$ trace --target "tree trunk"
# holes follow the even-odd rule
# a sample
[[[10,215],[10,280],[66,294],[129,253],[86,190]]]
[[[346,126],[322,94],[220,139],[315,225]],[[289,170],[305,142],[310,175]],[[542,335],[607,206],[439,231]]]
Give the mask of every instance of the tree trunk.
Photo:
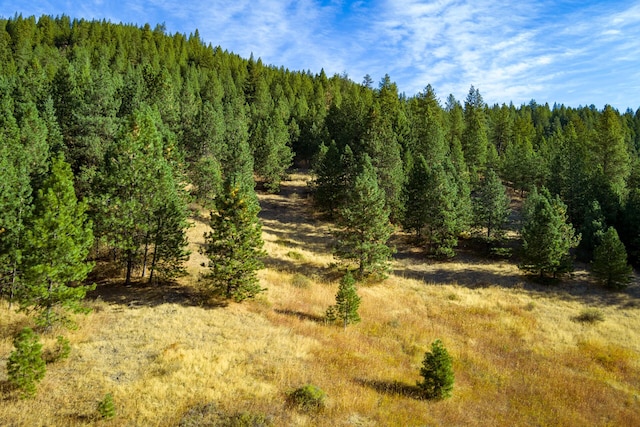
[[[125,285],[130,285],[131,283],[131,277],[133,265],[133,255],[131,250],[127,251],[127,261],[126,274]]]

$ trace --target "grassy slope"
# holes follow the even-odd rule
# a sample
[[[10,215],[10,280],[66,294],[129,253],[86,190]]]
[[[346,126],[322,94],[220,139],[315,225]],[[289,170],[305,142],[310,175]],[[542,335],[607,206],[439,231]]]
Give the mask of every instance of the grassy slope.
[[[329,250],[329,227],[308,214],[305,197],[296,191],[305,185],[300,175],[284,185],[282,196],[261,196],[268,267],[259,274],[268,292],[256,301],[224,307],[203,307],[191,287],[203,261],[196,253],[205,225],[199,222],[190,230],[194,255],[188,267],[192,276],[168,288],[103,286],[89,316],[79,319],[80,329],[67,333],[74,349],[69,360],[50,365],[34,401],[18,401],[6,385],[5,363],[12,347],[10,336],[28,321],[24,316],[0,307],[0,388],[5,392],[0,403],[0,425],[78,425],[95,423],[96,404],[108,391],[113,394],[118,416],[104,425],[176,425],[190,408],[214,402],[219,410],[230,414],[246,411],[270,415],[275,425],[401,425],[572,425],[640,425],[640,307],[636,282],[627,293],[602,293],[581,276],[554,288],[541,288],[527,283],[513,264],[483,262],[464,252],[452,263],[423,262],[421,256],[401,247],[392,277],[381,283],[360,286],[362,323],[346,329],[326,325],[320,320],[327,306],[333,303],[339,277]],[[456,378],[453,398],[442,403],[415,399],[415,385],[424,352],[435,338],[441,338],[454,358]],[[317,417],[300,414],[284,405],[286,391],[310,382],[322,387],[329,396],[327,409]],[[604,313],[605,321],[594,325],[572,321],[582,310],[595,305]],[[59,330],[44,337],[45,347],[52,347]]]

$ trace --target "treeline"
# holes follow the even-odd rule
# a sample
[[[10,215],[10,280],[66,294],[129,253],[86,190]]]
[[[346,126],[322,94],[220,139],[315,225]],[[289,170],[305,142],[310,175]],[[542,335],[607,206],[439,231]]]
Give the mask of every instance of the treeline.
[[[618,231],[634,263],[640,261],[640,110],[621,113],[608,106],[571,108],[560,105],[487,105],[473,86],[462,103],[450,95],[443,105],[431,86],[411,98],[401,94],[388,75],[375,88],[369,75],[359,84],[342,75],[330,76],[269,66],[254,58],[245,59],[202,42],[198,34],[168,34],[163,26],[137,26],[47,16],[0,19],[0,273],[3,294],[10,299],[43,280],[33,279],[38,261],[30,247],[37,240],[57,241],[60,237],[52,221],[69,222],[77,236],[76,248],[58,251],[77,254],[73,259],[56,260],[40,252],[56,269],[89,272],[85,260],[103,257],[120,266],[128,282],[135,274],[152,279],[180,274],[186,253],[187,202],[194,199],[216,211],[215,200],[229,199],[236,187],[251,202],[255,178],[268,191],[277,192],[290,166],[311,167],[316,175],[313,187],[318,208],[335,218],[342,229],[340,253],[359,262],[362,273],[381,257],[363,252],[363,248],[379,245],[382,260],[392,252],[383,248],[389,233],[388,222],[409,229],[435,256],[453,256],[460,235],[476,230],[492,241],[501,236],[508,211],[504,194],[505,183],[525,195],[536,189],[561,203],[567,221],[582,237],[577,252],[589,260],[599,239],[610,226]],[[368,244],[352,237],[362,232],[365,210],[358,214],[354,200],[378,210],[367,226],[379,231]],[[59,212],[77,210],[70,217],[47,220],[50,192],[56,194]],[[82,281],[82,274],[46,279],[68,293],[67,285]],[[36,298],[41,302],[54,299],[51,285]],[[50,227],[38,238],[34,229],[42,221]]]

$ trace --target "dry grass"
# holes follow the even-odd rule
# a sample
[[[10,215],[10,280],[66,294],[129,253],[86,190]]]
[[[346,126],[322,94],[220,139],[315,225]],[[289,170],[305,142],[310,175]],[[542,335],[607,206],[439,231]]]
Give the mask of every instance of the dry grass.
[[[323,426],[512,425],[593,426],[597,425],[640,426],[640,310],[635,293],[637,282],[628,293],[612,294],[594,290],[580,275],[560,286],[550,288],[528,283],[509,262],[478,262],[468,253],[449,263],[420,262],[420,256],[402,247],[389,280],[360,286],[362,322],[345,330],[323,323],[324,310],[333,303],[340,275],[331,265],[329,226],[309,216],[306,198],[295,191],[304,185],[304,176],[295,176],[283,186],[283,196],[262,196],[268,268],[260,272],[261,283],[269,292],[252,302],[221,307],[204,307],[187,291],[194,283],[204,260],[196,259],[189,264],[190,277],[165,290],[162,298],[139,289],[134,299],[121,294],[137,288],[105,292],[101,300],[93,301],[94,313],[79,319],[79,329],[67,333],[73,349],[70,359],[50,365],[35,401],[19,401],[7,387],[4,367],[11,348],[11,335],[29,320],[0,306],[0,386],[5,392],[0,409],[0,425],[176,425],[191,408],[210,403],[229,415],[245,411],[268,415],[275,425]],[[456,379],[453,398],[438,403],[419,399],[415,386],[424,353],[435,338],[441,338],[453,357]],[[311,382],[327,392],[327,408],[317,415],[299,413],[285,405],[286,392]],[[97,421],[96,404],[108,391],[113,394],[118,416],[110,421]],[[596,307],[605,320],[592,324],[572,320],[586,309]],[[197,222],[190,232],[195,250],[206,227]],[[58,330],[44,337],[45,346],[54,344]]]

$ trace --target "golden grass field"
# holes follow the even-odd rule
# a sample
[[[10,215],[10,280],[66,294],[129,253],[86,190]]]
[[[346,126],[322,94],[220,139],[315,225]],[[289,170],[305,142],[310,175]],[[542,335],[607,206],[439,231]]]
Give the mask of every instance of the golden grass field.
[[[94,312],[78,318],[78,330],[55,330],[42,337],[45,349],[54,345],[56,336],[63,333],[71,340],[72,352],[68,360],[50,364],[34,400],[19,400],[7,385],[5,364],[12,349],[12,335],[30,321],[24,315],[0,306],[0,426],[69,426],[73,425],[146,426],[212,425],[212,411],[231,415],[245,412],[262,415],[276,426],[640,426],[640,303],[638,278],[626,292],[601,291],[582,270],[561,284],[547,287],[530,283],[511,261],[485,261],[464,250],[451,262],[435,262],[402,245],[402,238],[396,238],[399,248],[392,275],[384,282],[359,285],[361,323],[344,329],[321,321],[327,307],[334,303],[340,274],[331,255],[330,226],[310,213],[303,175],[293,175],[279,195],[261,195],[264,241],[268,256],[259,279],[268,290],[254,301],[219,306],[203,304],[197,293],[197,277],[206,261],[197,251],[207,225],[197,220],[189,231],[193,254],[188,266],[189,276],[167,286],[134,285],[128,288],[115,281],[101,283],[88,301]],[[452,398],[444,402],[417,399],[415,389],[423,356],[434,339],[441,338],[453,358],[456,379]],[[327,408],[318,414],[303,414],[285,405],[286,392],[311,382],[327,392]],[[117,416],[108,422],[97,418],[96,405],[108,392],[113,394]],[[588,308],[597,308],[605,319],[597,323],[578,322],[575,318]]]

